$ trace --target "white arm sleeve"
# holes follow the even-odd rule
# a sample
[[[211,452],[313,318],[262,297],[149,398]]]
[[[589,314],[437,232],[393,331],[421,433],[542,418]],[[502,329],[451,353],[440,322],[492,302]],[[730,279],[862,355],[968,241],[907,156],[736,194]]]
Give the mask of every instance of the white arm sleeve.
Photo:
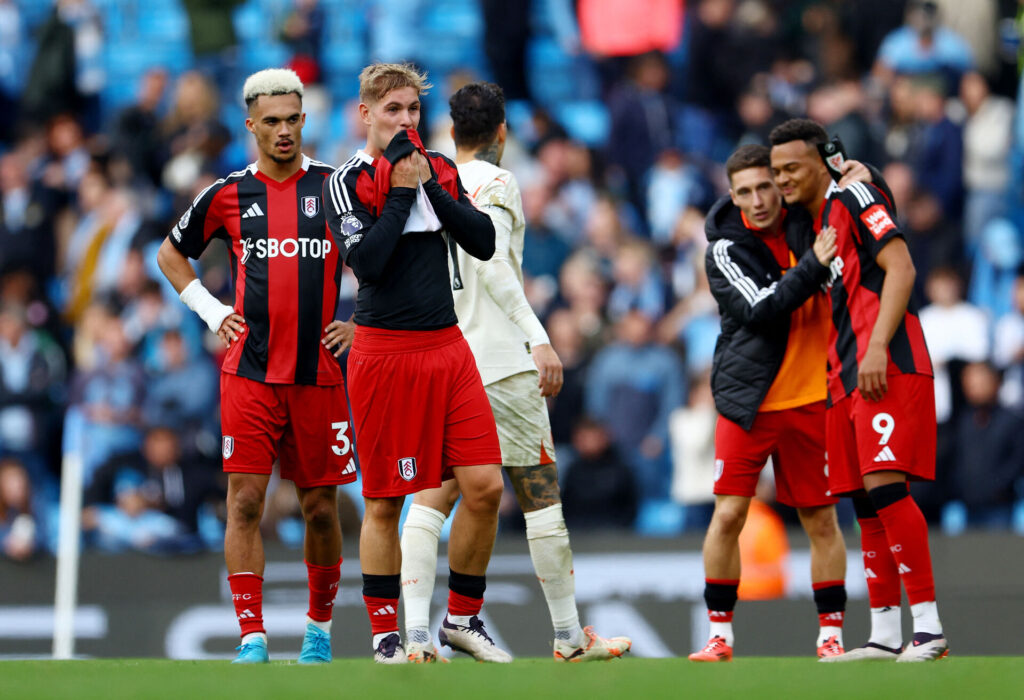
[[[234,312],[233,308],[218,301],[202,284],[198,278],[191,281],[179,294],[179,298],[204,321],[212,332],[217,333],[225,319]]]
[[[513,216],[506,208],[491,205],[481,207],[493,220],[495,231],[495,254],[487,261],[472,260],[484,288],[511,321],[523,331],[531,345],[541,345],[551,343],[543,326],[534,313],[527,299],[522,285],[509,261],[509,254]]]

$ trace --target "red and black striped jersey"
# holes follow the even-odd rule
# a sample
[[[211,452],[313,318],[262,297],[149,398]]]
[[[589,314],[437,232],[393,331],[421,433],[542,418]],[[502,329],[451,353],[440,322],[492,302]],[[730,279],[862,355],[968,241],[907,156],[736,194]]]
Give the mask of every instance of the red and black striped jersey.
[[[322,198],[324,182],[335,168],[303,156],[301,169],[282,183],[261,174],[255,163],[218,181],[199,194],[171,232],[170,240],[181,253],[196,260],[214,238],[224,239],[230,253],[235,292],[234,311],[245,318],[247,328],[242,338],[230,346],[222,366],[222,371],[270,384],[337,385],[344,381],[339,363],[321,343],[324,328],[335,318],[341,269],[340,255],[328,230]]]
[[[833,320],[828,353],[829,399],[834,403],[856,389],[859,363],[864,355],[879,312],[880,296],[886,272],[876,263],[876,256],[893,238],[904,236],[896,223],[892,205],[882,190],[871,184],[855,183],[841,190],[833,183],[827,193],[825,203],[815,224],[816,232],[828,225],[836,228],[838,251],[831,265],[829,283]],[[932,366],[915,304],[912,299],[888,347],[888,374],[913,374],[932,375]]]

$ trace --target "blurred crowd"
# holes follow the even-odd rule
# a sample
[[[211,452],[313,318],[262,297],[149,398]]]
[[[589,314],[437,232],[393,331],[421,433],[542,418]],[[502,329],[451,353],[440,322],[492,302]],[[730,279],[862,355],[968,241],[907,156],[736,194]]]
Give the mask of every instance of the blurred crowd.
[[[629,0],[243,0],[0,0],[0,551],[16,560],[54,549],[61,460],[79,459],[85,479],[83,529],[87,543],[107,551],[188,552],[220,545],[224,481],[219,469],[218,344],[181,302],[156,268],[155,251],[175,219],[201,189],[255,159],[239,93],[245,75],[264,66],[290,65],[307,83],[304,151],[326,163],[341,163],[366,140],[356,116],[358,68],[370,60],[412,60],[432,74],[421,130],[432,148],[452,154],[446,96],[469,80],[494,79],[507,91],[510,136],[504,163],[521,183],[527,223],[524,269],[528,294],[565,366],[565,387],[550,406],[569,526],[667,536],[702,526],[710,514],[715,412],[708,385],[719,315],[703,274],[704,213],[728,188],[721,163],[739,143],[765,143],[771,128],[791,116],[811,116],[843,140],[849,156],[878,165],[891,188],[916,266],[921,317],[934,362],[940,432],[938,481],[918,495],[928,518],[953,533],[968,527],[1024,528],[1024,117],[1019,112],[1020,21],[1015,0],[649,0],[643,14]],[[264,533],[296,545],[303,533],[293,490],[287,483],[270,491]],[[232,298],[225,250],[215,244],[198,266],[205,285],[226,301]],[[345,270],[338,317],[351,315],[356,282]],[[358,488],[342,494],[347,523],[358,527]],[[521,526],[511,496],[504,528]]]

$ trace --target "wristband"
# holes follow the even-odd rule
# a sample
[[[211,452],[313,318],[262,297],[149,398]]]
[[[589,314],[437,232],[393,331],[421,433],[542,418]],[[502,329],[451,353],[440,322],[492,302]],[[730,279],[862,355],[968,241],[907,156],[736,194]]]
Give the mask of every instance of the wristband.
[[[179,294],[179,298],[204,321],[212,332],[217,333],[225,319],[234,312],[233,308],[218,301],[202,284],[198,278],[188,284]]]

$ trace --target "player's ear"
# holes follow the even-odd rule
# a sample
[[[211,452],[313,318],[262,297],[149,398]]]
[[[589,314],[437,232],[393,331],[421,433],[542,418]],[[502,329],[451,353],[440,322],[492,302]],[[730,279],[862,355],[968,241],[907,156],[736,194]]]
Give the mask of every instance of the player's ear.
[[[739,206],[737,201],[736,196],[732,188],[730,186],[729,192],[730,198],[734,205]]]
[[[245,126],[247,130],[251,133],[255,134],[254,127],[254,123],[251,117],[247,117],[245,121]]]
[[[370,126],[370,107],[366,103],[360,102],[358,107],[360,118],[365,125]]]
[[[497,140],[499,144],[504,144],[507,138],[507,122],[502,122],[499,126],[497,132]]]
[[[454,125],[452,125],[449,132],[451,137],[453,141],[455,140],[455,136]]]

